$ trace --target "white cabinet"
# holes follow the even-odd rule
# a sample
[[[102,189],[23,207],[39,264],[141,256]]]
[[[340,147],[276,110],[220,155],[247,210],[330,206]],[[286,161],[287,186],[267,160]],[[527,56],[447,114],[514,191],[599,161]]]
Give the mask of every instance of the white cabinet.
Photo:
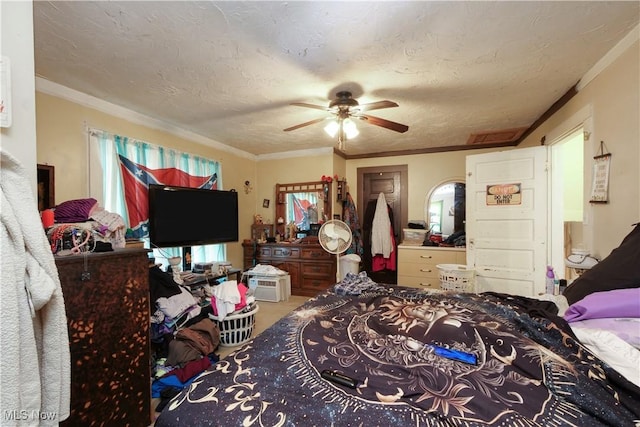
[[[400,245],[398,248],[398,285],[420,288],[435,289],[440,289],[439,273],[436,265],[441,264],[466,264],[466,248],[460,248],[436,247],[418,246]]]

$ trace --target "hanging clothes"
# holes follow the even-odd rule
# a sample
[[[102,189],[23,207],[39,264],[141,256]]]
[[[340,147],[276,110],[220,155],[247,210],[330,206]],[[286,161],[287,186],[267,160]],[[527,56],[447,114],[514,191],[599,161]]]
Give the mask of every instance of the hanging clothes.
[[[377,199],[368,201],[365,210],[362,226],[363,248],[362,263],[363,270],[373,273],[373,259],[374,257],[371,253],[372,234],[373,222],[377,205]],[[394,235],[395,237],[394,222],[394,214],[392,208],[387,203],[387,209],[391,225],[391,229],[394,230]],[[397,251],[392,252],[392,257],[395,259]]]
[[[378,195],[376,208],[372,225],[371,238],[371,254],[374,256],[378,254],[382,254],[384,258],[388,258],[393,250],[393,242],[391,234],[391,224],[389,216],[388,208],[384,194],[382,192]]]
[[[373,256],[372,261],[372,271],[376,272],[385,270],[396,271],[396,252],[397,251],[393,250],[389,257],[385,258],[382,254],[377,254]],[[391,233],[391,239],[393,247],[395,248],[395,238],[392,231]]]
[[[371,237],[371,253],[372,257],[371,268],[373,272],[387,270],[396,271],[396,256],[394,232],[391,219],[392,211],[390,207],[387,203],[383,193],[380,193],[376,203],[376,207],[372,224]]]
[[[346,193],[346,199],[343,203],[342,220],[348,224],[352,232],[352,242],[350,246],[346,251],[346,254],[356,254],[362,257],[363,253],[363,241],[356,206],[350,193]]]

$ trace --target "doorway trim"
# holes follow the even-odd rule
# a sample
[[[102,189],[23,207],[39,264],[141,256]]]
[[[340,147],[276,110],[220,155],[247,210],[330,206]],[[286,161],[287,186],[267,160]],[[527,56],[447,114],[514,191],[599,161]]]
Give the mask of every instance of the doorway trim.
[[[408,167],[405,163],[404,165],[395,165],[371,167],[361,167],[357,168],[357,208],[360,215],[364,215],[364,190],[363,186],[365,174],[378,173],[383,173],[396,172],[400,173],[401,197],[400,210],[401,208],[401,221],[402,227],[406,227],[408,223]],[[402,236],[402,230],[398,230],[399,236]]]
[[[550,149],[549,158],[552,170],[549,181],[549,252],[548,257],[551,264],[559,271],[564,271],[565,248],[563,222],[564,222],[562,205],[557,206],[564,190],[564,184],[560,174],[556,172],[556,168],[553,161],[556,151],[565,140],[582,128],[583,133],[583,190],[589,188],[591,177],[590,158],[588,153],[593,152],[593,124],[592,107],[590,103],[577,111],[549,132],[546,139]],[[588,250],[593,250],[593,227],[591,223],[592,213],[592,206],[587,202],[588,198],[583,196],[583,220],[582,232],[583,244]],[[561,266],[563,270],[558,270]],[[559,193],[558,188],[562,189]]]

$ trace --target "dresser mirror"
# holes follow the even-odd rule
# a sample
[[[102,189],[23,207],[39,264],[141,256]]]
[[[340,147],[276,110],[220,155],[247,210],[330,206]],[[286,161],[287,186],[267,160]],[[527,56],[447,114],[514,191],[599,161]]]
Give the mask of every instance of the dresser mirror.
[[[465,195],[466,185],[463,179],[452,179],[443,182],[437,185],[431,190],[427,196],[425,204],[425,222],[433,234],[441,233],[443,238],[457,232],[465,230],[466,211],[466,206]]]
[[[276,185],[276,232],[287,239],[294,239],[292,223],[296,230],[308,235],[317,233],[318,224],[331,218],[331,185],[321,181],[314,181]]]

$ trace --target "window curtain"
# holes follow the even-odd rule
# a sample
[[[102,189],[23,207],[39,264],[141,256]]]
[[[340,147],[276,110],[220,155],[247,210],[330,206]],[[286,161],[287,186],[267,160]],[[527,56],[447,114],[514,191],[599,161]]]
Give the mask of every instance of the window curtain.
[[[89,130],[89,139],[90,163],[94,170],[90,171],[90,192],[97,200],[101,200],[105,210],[121,215],[128,227],[127,236],[144,239],[149,248],[148,231],[148,184],[160,184],[217,189],[222,189],[220,165],[215,161],[142,141],[98,130]],[[226,260],[226,246],[221,244],[192,247],[191,262],[214,262]],[[152,248],[157,261],[166,266],[170,257],[181,256],[181,248]]]

